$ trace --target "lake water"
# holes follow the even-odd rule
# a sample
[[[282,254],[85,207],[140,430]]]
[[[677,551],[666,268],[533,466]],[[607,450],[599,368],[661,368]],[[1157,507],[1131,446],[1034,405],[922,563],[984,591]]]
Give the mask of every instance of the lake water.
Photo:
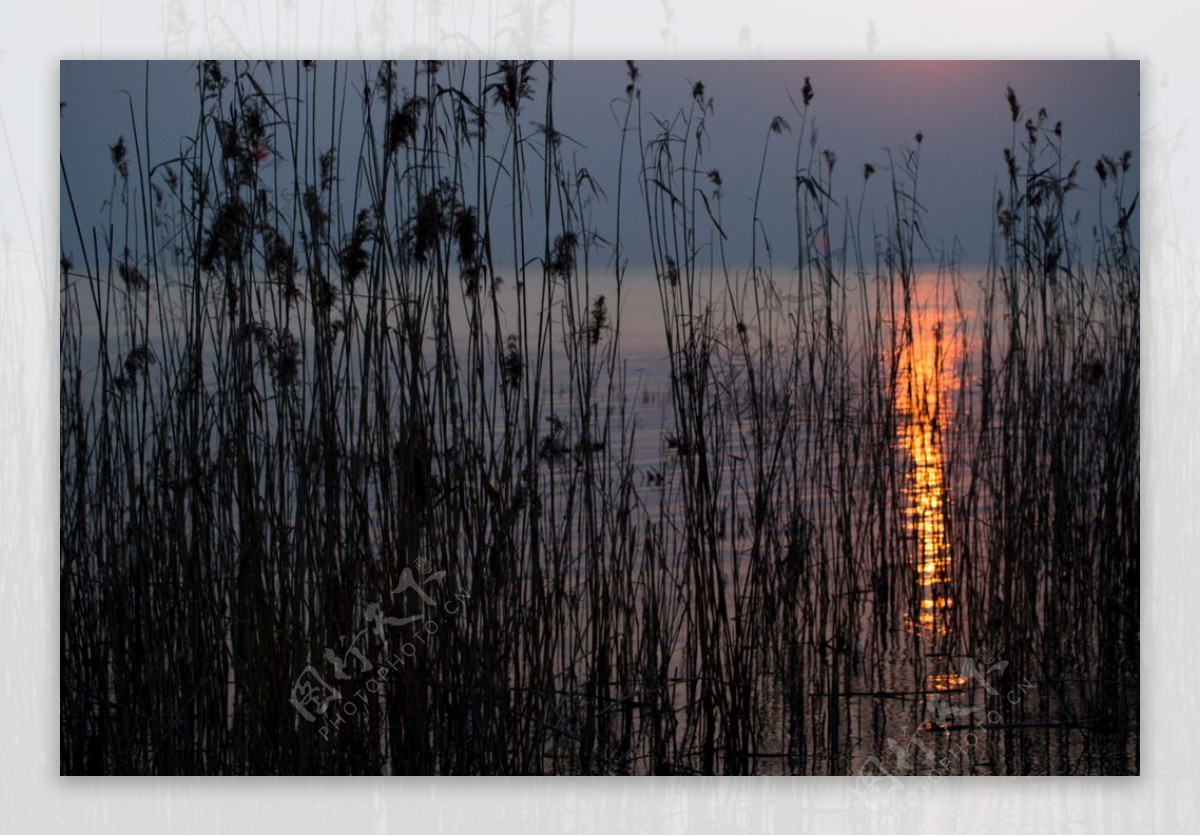
[[[645,273],[521,293],[508,286],[476,311],[460,293],[405,324],[406,299],[381,297],[393,361],[418,332],[425,380],[448,379],[460,395],[454,406],[432,406],[453,428],[429,426],[415,442],[401,423],[391,431],[398,446],[428,445],[438,502],[469,510],[465,489],[512,514],[511,537],[536,539],[545,563],[534,562],[528,539],[506,572],[505,619],[547,618],[552,639],[537,661],[515,661],[510,676],[563,682],[567,696],[547,702],[557,718],[584,716],[578,689],[596,692],[594,652],[609,641],[615,682],[600,689],[613,710],[586,715],[626,747],[587,765],[602,771],[652,771],[666,749],[673,770],[851,774],[873,778],[866,803],[888,798],[890,775],[1137,772],[1136,677],[1120,682],[1119,716],[1095,716],[1097,682],[1061,658],[1062,640],[1048,634],[1048,578],[991,556],[996,470],[979,430],[983,275],[922,275],[908,289],[877,279],[824,292],[794,278],[774,283],[702,282],[689,293]],[[384,566],[397,533],[380,481],[373,409],[354,384],[370,350],[362,329],[373,311],[366,292],[347,298],[337,313],[346,334],[334,362],[347,385],[338,408],[346,484],[365,495],[364,549]],[[499,575],[481,567],[480,537],[496,538],[496,520],[482,533],[417,534],[424,557],[483,594]],[[180,285],[158,296],[171,316],[154,316],[143,336],[164,376],[183,354],[184,315],[195,298]],[[255,434],[264,456],[283,422],[264,353],[256,372]],[[226,386],[227,359],[210,346],[239,344],[215,318],[203,357],[203,386],[214,393]],[[574,771],[582,758],[567,732],[546,750],[544,771]],[[82,326],[83,392],[95,391],[99,347],[96,323]],[[290,331],[307,358],[314,336],[310,312],[301,304],[273,332]],[[311,478],[298,439],[279,453],[289,486]],[[489,475],[458,485],[461,470],[498,475],[505,455],[535,471],[492,487]],[[510,385],[501,360],[512,333],[527,364]],[[290,414],[305,415],[313,398],[303,364]],[[244,442],[213,430],[208,449],[215,463]],[[744,729],[718,753],[703,733],[729,736],[734,721]],[[144,427],[143,454],[153,460],[161,439]],[[121,369],[129,343],[111,346],[113,367]],[[477,343],[467,340],[473,315],[483,315]],[[169,414],[173,387],[160,390],[160,411]],[[1003,598],[1026,588],[1019,613]],[[998,340],[992,358],[1002,364],[1006,349]],[[510,448],[537,437],[537,450]]]

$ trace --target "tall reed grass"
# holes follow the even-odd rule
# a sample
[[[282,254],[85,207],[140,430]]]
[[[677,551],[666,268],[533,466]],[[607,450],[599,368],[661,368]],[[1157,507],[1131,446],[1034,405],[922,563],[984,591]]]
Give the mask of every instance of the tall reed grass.
[[[1003,716],[960,772],[1136,773],[1139,651],[1139,263],[1126,157],[1101,159],[1086,190],[1046,115],[1028,121],[1010,92],[1012,132],[991,260],[979,289],[950,258],[931,260],[921,236],[920,134],[883,170],[852,171],[814,141],[808,80],[790,116],[765,125],[759,192],[777,145],[795,144],[793,269],[776,268],[760,215],[724,212],[722,175],[705,163],[706,129],[714,114],[702,83],[673,119],[643,114],[637,66],[618,100],[620,162],[615,183],[600,183],[567,152],[555,116],[554,64],[201,64],[196,67],[197,119],[192,137],[164,139],[131,106],[128,135],[112,144],[112,193],[103,218],[80,217],[73,202],[71,160],[61,163],[71,222],[62,229],[61,380],[61,769],[63,773],[847,774],[922,722],[940,691]],[[625,360],[630,228],[648,234],[667,368],[659,469],[638,465],[638,389]],[[1075,190],[1100,197],[1104,225],[1082,246],[1070,221]],[[993,684],[953,674],[984,645],[1006,660]],[[946,545],[934,598],[920,575],[930,529]],[[725,241],[749,237],[750,264],[731,264]],[[616,203],[615,229],[595,227],[597,200]],[[884,216],[862,218],[866,194],[888,195]],[[1037,686],[1016,705],[1002,696],[1019,677]],[[914,484],[937,501],[914,524]],[[313,672],[342,699],[310,699]]]

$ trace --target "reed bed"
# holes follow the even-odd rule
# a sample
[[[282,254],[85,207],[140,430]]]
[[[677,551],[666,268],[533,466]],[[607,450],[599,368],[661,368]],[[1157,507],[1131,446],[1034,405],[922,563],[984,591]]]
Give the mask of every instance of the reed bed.
[[[1099,196],[1104,224],[1083,247],[1070,220],[1082,175],[1068,164],[1063,130],[1010,97],[1012,128],[990,262],[979,280],[923,242],[919,134],[885,167],[853,170],[812,137],[813,87],[807,80],[790,113],[765,126],[760,182],[782,175],[796,189],[790,268],[777,268],[758,212],[725,214],[722,175],[704,162],[711,101],[699,83],[673,118],[643,113],[636,65],[616,100],[620,164],[614,183],[600,183],[569,153],[555,120],[553,63],[197,64],[194,135],[166,140],[131,106],[129,134],[111,145],[113,191],[103,218],[79,218],[70,195],[71,160],[61,170],[73,220],[62,229],[61,358],[61,768],[64,774],[761,774],[849,774],[897,749],[946,752],[958,728],[980,733],[955,773],[1137,773],[1139,638],[1139,264],[1127,156],[1099,160],[1086,193]],[[664,347],[661,438],[647,438],[625,349],[631,228],[647,236]],[[593,210],[599,200],[616,203],[615,228],[596,228]],[[750,264],[731,264],[725,242],[749,239]],[[780,144],[796,151],[792,170],[768,170]],[[887,196],[886,209],[863,218],[867,194]],[[917,771],[921,758],[896,757],[888,768]]]

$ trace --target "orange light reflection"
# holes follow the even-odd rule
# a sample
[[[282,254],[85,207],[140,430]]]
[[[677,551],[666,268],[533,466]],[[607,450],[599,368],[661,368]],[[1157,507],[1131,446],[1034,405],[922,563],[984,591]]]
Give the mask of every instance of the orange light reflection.
[[[912,312],[912,339],[903,352],[900,373],[897,379],[896,404],[900,419],[899,443],[910,463],[905,493],[909,503],[905,511],[915,547],[916,582],[926,593],[921,597],[920,614],[909,622],[915,629],[944,636],[949,632],[954,602],[945,592],[953,579],[946,521],[946,477],[942,443],[942,412],[948,394],[948,369],[952,368],[951,345],[944,338],[941,314],[938,310],[913,307]]]
[[[958,692],[965,681],[954,669],[952,653],[955,645],[956,601],[952,593],[954,570],[948,527],[948,480],[943,448],[943,427],[948,408],[950,370],[954,368],[954,340],[945,341],[940,311],[912,307],[911,343],[903,351],[896,387],[896,407],[899,419],[899,446],[909,463],[904,491],[906,502],[905,514],[913,548],[912,556],[916,593],[916,611],[905,616],[907,628],[928,641],[927,653],[936,661],[926,675],[927,692]]]

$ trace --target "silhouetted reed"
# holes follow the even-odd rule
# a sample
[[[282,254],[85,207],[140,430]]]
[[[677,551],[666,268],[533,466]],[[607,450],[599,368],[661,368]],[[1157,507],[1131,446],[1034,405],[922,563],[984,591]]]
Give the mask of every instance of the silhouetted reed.
[[[919,193],[921,140],[848,176],[812,137],[809,110],[820,103],[807,77],[792,125],[780,115],[767,126],[751,218],[723,214],[723,176],[704,160],[713,101],[700,80],[675,118],[643,115],[637,65],[613,107],[621,122],[614,230],[592,228],[589,204],[607,193],[561,149],[553,64],[198,64],[196,131],[169,148],[139,120],[110,149],[114,173],[105,218],[79,218],[62,230],[61,376],[61,768],[64,773],[852,773],[911,729],[950,730],[929,715],[939,696],[989,709],[960,723],[993,730],[958,772],[1137,772],[1139,647],[1139,264],[1126,177],[1132,157],[1102,158],[1096,168],[1103,223],[1086,249],[1071,223],[1078,168],[1065,166],[1063,126],[1028,119],[1009,89],[1012,129],[990,263],[978,282],[923,241]],[[638,386],[624,362],[630,224],[646,230],[665,347],[664,428],[654,465],[639,462]],[[781,271],[766,243],[759,199],[779,142],[795,142],[793,262]],[[993,686],[958,673],[985,646],[1004,660]],[[871,190],[885,189],[881,234],[864,228],[863,205]],[[751,241],[749,265],[730,263],[728,239]],[[1017,703],[1002,697],[1020,677],[1037,687]],[[835,195],[860,190],[857,207]]]

